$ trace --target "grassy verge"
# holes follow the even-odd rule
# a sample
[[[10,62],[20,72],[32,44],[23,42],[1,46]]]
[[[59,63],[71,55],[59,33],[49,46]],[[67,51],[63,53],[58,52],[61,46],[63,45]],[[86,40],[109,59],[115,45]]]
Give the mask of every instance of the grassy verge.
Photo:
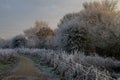
[[[41,60],[39,56],[31,56],[33,55],[29,56],[31,55],[27,56],[27,57],[31,58],[34,62],[37,68],[44,74],[48,76],[49,76],[50,80],[60,80],[60,76],[59,75],[55,75],[57,74],[53,71],[53,67],[49,66],[45,63],[42,61]]]
[[[0,73],[4,73],[6,71],[12,66],[16,63],[14,62],[8,63],[4,63],[0,62]]]
[[[19,59],[17,57],[15,60],[11,61],[1,62],[0,60],[0,80],[4,77],[10,74],[10,71],[16,66],[19,61]]]
[[[0,73],[1,73],[7,69],[9,69],[7,68],[11,65],[9,64],[3,64],[1,61],[0,63]]]

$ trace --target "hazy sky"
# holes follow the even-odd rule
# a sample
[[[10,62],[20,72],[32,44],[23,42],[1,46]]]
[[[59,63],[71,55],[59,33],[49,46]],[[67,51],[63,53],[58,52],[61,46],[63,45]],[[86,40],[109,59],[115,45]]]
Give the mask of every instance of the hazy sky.
[[[52,29],[53,27],[53,29],[57,27],[57,24],[62,17],[66,14],[69,13],[76,12],[80,11],[80,10],[82,7],[82,3],[86,1],[94,1],[92,0],[0,0],[0,37],[5,38],[9,38],[19,34],[23,32],[23,30],[27,29],[34,25],[34,24],[36,20],[40,20],[47,21],[51,27]]]

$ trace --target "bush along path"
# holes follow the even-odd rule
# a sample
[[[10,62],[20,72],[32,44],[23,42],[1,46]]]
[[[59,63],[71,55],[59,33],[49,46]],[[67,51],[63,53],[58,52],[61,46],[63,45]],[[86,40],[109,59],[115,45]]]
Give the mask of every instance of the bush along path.
[[[52,58],[49,56],[50,59],[48,61],[47,56],[43,58],[41,58],[41,57],[37,55],[33,55],[31,56],[29,55],[33,61],[38,65],[36,66],[44,72],[44,73],[48,73],[45,75],[50,75],[48,76],[52,79],[50,80],[116,80],[118,79],[113,79],[113,78],[106,75],[104,75],[104,71],[102,74],[102,72],[98,73],[100,72],[96,70],[95,69],[94,67],[90,67],[89,69],[86,67],[81,65],[82,68],[80,68],[79,67],[78,72],[74,72],[72,68],[70,66],[72,65],[69,65],[68,69],[67,67],[67,70],[60,67],[60,66],[64,66],[64,68],[68,66],[67,65],[65,66],[59,63],[53,65],[50,63],[54,63],[53,59],[55,58]],[[79,69],[81,69],[82,73],[78,74],[79,73]],[[66,76],[68,72],[68,75],[71,75],[69,76]],[[98,75],[97,77],[94,75]],[[86,72],[86,75],[85,75],[82,74],[85,74]],[[84,75],[82,76],[79,75]],[[50,60],[51,59],[53,60]],[[64,64],[64,61],[63,62]],[[96,71],[98,72],[95,72]]]
[[[30,59],[26,57],[22,56],[20,56],[20,61],[18,65],[17,64],[16,68],[11,71],[9,76],[7,76],[1,80],[47,80],[47,76],[43,75],[45,74],[40,73],[41,71],[35,66],[33,61]]]
[[[115,77],[115,78],[112,77],[110,73],[110,72],[105,69],[100,68],[100,70],[97,66],[84,62],[86,63],[83,63],[85,58],[86,61],[87,59],[88,58],[83,55],[79,54],[72,55],[71,53],[71,55],[63,53],[59,54],[58,51],[56,54],[56,51],[47,50],[43,49],[42,50],[36,49],[35,50],[31,49],[32,50],[27,49],[25,49],[20,50],[22,49],[18,50],[19,53],[27,56],[31,57],[31,58],[37,65],[42,72],[50,75],[49,80],[50,78],[50,77],[55,79],[50,79],[53,80],[119,80],[119,79]],[[100,58],[97,59],[101,59],[99,61],[94,57],[88,57],[89,59],[87,60],[90,60],[94,62],[91,58],[98,61],[99,63],[106,63],[105,60],[106,59]],[[109,60],[107,63],[108,67],[109,62]],[[81,57],[83,57],[81,63]],[[57,75],[59,76],[56,76]]]

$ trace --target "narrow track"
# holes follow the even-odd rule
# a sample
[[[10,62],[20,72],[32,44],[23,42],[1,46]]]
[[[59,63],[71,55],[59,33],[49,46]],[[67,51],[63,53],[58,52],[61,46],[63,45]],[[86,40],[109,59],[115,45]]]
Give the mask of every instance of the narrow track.
[[[6,77],[3,79],[1,80],[48,80],[46,75],[45,75],[37,68],[36,67],[33,61],[30,59],[26,57],[22,56],[20,56],[20,62],[13,71],[11,71],[10,75]]]

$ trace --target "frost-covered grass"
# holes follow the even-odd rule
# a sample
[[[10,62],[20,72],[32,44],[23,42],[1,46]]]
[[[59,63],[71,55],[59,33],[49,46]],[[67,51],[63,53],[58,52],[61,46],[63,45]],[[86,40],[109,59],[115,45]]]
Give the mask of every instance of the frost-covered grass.
[[[21,55],[25,55],[34,57],[35,60],[34,61],[39,65],[37,66],[45,65],[50,68],[51,73],[54,73],[60,76],[60,79],[65,80],[114,80],[113,77],[119,78],[120,76],[120,61],[114,60],[110,58],[105,58],[97,56],[85,56],[84,53],[80,52],[76,52],[73,54],[69,54],[63,51],[58,51],[42,49],[32,49],[24,48],[21,48],[17,49],[0,49],[0,63],[1,63],[4,64],[8,64],[15,61],[17,53],[19,53]],[[0,64],[1,68],[5,65],[1,66],[1,64]],[[41,63],[42,62],[44,63]]]
[[[49,80],[60,80],[60,76],[59,75],[55,75],[57,74],[53,71],[51,71],[55,68],[48,66],[50,65],[46,65],[46,63],[44,63],[41,59],[40,61],[39,57],[35,57],[30,55],[29,58],[30,58],[34,61],[37,68],[41,70],[40,71],[44,74],[49,77]]]
[[[37,58],[38,60],[39,58],[38,62],[39,64],[39,60],[43,61],[47,65],[50,67],[54,68],[53,69],[52,71],[55,72],[55,73],[60,75],[61,79],[68,80],[96,80],[94,79],[99,80],[113,80],[113,74],[115,78],[116,77],[120,77],[120,74],[115,72],[115,69],[120,68],[120,62],[115,60],[113,60],[110,58],[104,58],[97,56],[86,56],[82,53],[81,52],[77,53],[77,52],[73,54],[68,54],[65,52],[61,51],[57,51],[41,49],[17,49],[17,52],[20,53],[21,53],[25,55],[30,55]],[[117,74],[118,75],[117,76],[115,75]]]
[[[16,51],[11,49],[0,49],[0,63],[7,64],[8,64],[15,61],[17,56]]]
[[[13,68],[17,62],[18,58],[17,57],[16,51],[12,49],[0,49],[0,80],[6,75],[8,75],[10,70],[13,69]]]

